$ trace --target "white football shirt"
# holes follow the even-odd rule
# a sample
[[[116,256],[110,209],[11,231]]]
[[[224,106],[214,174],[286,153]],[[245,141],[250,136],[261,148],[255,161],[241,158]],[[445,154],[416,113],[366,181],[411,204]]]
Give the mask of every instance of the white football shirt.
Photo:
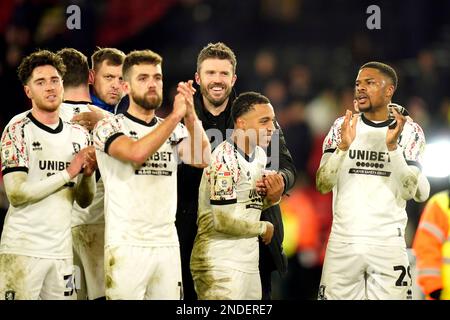
[[[131,163],[124,162],[108,155],[108,149],[111,142],[118,137],[125,134],[132,139],[139,139],[152,131],[164,120],[155,116],[149,124],[126,113],[100,121],[94,130],[94,141],[99,168],[104,182],[105,192],[105,246],[122,244],[148,247],[167,246],[178,246],[178,238],[175,223],[175,219],[177,200],[177,172],[178,156],[177,145],[183,138],[187,137],[187,129],[179,123],[169,138],[142,166],[136,167]]]
[[[256,193],[256,181],[261,178],[267,162],[267,158],[263,149],[257,146],[250,158],[235,146],[233,142],[226,140],[217,146],[212,154],[211,163],[204,171],[200,183],[198,217],[197,221],[198,229],[191,258],[191,270],[212,270],[216,268],[230,268],[244,272],[253,273],[258,273],[259,250],[258,237],[233,236],[213,230],[213,210],[221,210],[225,213],[238,219],[244,219],[254,222],[259,222],[263,203],[263,199]]]
[[[1,145],[2,163],[2,171],[4,175],[14,171],[28,172],[28,181],[38,181],[46,178],[51,175],[66,169],[77,152],[90,144],[90,135],[83,127],[60,120],[58,126],[53,129],[39,122],[27,110],[20,119],[16,117],[16,122],[11,122],[3,132]],[[46,258],[53,258],[64,259],[72,257],[72,246],[70,229],[72,204],[73,206],[75,178],[56,192],[37,202],[14,207],[10,204],[5,221],[0,247],[0,253],[7,253]]]
[[[352,143],[339,170],[337,182],[333,189],[333,221],[330,239],[344,242],[361,243],[392,246],[397,245],[405,246],[404,234],[407,222],[406,201],[401,198],[401,194],[398,186],[392,175],[393,168],[386,144],[386,133],[392,120],[376,123],[368,120],[363,114],[359,114],[356,130],[356,138]],[[414,165],[420,168],[421,157],[425,146],[425,139],[422,129],[418,124],[411,121],[407,121],[398,140],[398,144],[408,165]],[[344,117],[336,120],[323,143],[323,152],[334,152],[340,141],[340,130]]]
[[[83,209],[75,202],[72,214],[72,227],[87,224],[100,224],[104,223],[104,190],[103,181],[101,177],[96,178],[96,192],[91,205]],[[88,104],[92,105],[92,103],[86,102],[64,101],[60,107],[60,117],[64,120],[70,122],[74,115],[84,112],[90,112]],[[106,116],[114,116],[110,113],[103,110]]]

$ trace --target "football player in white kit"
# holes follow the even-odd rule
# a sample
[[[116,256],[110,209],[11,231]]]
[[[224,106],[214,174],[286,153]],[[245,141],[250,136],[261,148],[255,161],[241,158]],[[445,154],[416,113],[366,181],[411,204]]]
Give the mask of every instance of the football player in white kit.
[[[62,77],[65,70],[62,60],[53,53],[43,50],[34,53],[24,59],[18,69],[18,74],[26,94],[32,100],[32,109],[8,125],[3,133],[1,143],[2,167],[6,192],[10,203],[0,244],[0,299],[76,299],[73,280],[72,247],[70,228],[72,207],[74,200],[82,207],[87,207],[92,201],[95,190],[95,182],[93,174],[96,166],[93,147],[89,147],[90,139],[88,131],[81,126],[64,121],[58,116],[63,94]]]
[[[105,297],[104,270],[104,192],[103,181],[97,171],[96,176],[96,192],[92,204],[86,208],[82,208],[75,202],[72,214],[72,239],[74,254],[75,276],[78,299],[87,299],[92,300]],[[87,58],[84,54],[73,48],[65,48],[57,52],[62,59],[66,67],[66,72],[63,78],[64,94],[64,100],[60,108],[60,117],[64,120],[71,121],[81,115],[81,120],[75,121],[89,130],[93,128],[98,121],[112,114],[93,105],[90,96],[88,83],[89,79],[89,68]]]
[[[240,95],[233,103],[231,111],[235,129],[231,137],[217,146],[211,157],[211,164],[204,170],[200,184],[198,217],[197,221],[198,229],[193,248],[190,265],[196,292],[200,300],[218,299],[223,300],[252,299],[261,300],[261,281],[258,268],[259,252],[258,236],[261,236],[265,244],[270,243],[274,229],[269,221],[260,221],[261,211],[279,201],[284,189],[283,177],[273,174],[263,178],[263,174],[267,160],[266,154],[262,147],[267,147],[274,130],[274,111],[268,99],[259,93],[247,92]],[[256,187],[257,182],[264,180],[266,196],[262,197]]]
[[[381,62],[368,62],[360,68],[355,84],[355,97],[359,114],[353,115],[348,109],[345,116],[336,120],[323,143],[323,154],[316,178],[317,189],[323,193],[333,191],[333,222],[326,253],[319,290],[319,299],[412,299],[412,282],[404,235],[407,222],[406,201],[412,199],[422,202],[428,198],[430,189],[427,179],[421,172],[420,162],[425,146],[425,137],[420,126],[390,106],[392,97],[397,87],[397,76],[393,68]]]
[[[192,80],[188,83],[179,82],[172,112],[164,119],[157,117],[154,112],[162,103],[163,80],[162,71],[162,58],[151,50],[131,51],[126,57],[123,67],[124,87],[130,98],[130,105],[127,112],[99,122],[94,130],[94,141],[99,165],[105,188],[105,269],[106,299],[182,299],[182,287],[179,244],[175,225],[178,158],[197,167],[205,167],[209,163],[210,151],[209,141],[193,109],[193,93]],[[185,125],[179,124],[183,118]]]

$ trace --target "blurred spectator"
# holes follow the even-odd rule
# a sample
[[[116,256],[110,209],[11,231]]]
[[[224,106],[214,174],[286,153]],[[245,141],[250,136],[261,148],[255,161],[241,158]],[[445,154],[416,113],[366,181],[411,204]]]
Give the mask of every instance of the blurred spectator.
[[[313,96],[313,88],[311,72],[309,67],[305,65],[297,64],[290,68],[289,73],[289,81],[288,88],[289,96],[293,99],[297,99],[303,101],[309,101]]]
[[[276,55],[271,51],[263,49],[265,50],[258,51],[254,60],[254,74],[252,78],[247,80],[252,82],[252,86],[254,91],[263,92],[266,86],[269,81],[277,76],[277,70],[278,64]]]
[[[298,173],[303,174],[306,172],[308,160],[310,152],[312,140],[310,129],[305,117],[305,111],[304,104],[299,101],[294,101],[288,106],[282,114],[280,121],[281,126],[284,128],[284,132],[287,145],[290,151]]]
[[[269,98],[276,114],[285,108],[288,101],[287,89],[285,83],[280,79],[274,78],[267,81],[263,91],[264,95]]]

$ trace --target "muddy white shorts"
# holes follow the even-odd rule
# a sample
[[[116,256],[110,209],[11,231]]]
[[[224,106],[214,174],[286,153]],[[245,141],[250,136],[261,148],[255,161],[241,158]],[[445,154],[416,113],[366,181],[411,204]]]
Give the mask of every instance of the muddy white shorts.
[[[318,299],[361,300],[367,299],[372,300],[397,300],[412,299],[412,283],[410,267],[406,248],[364,244],[346,243],[330,241],[327,248],[318,295]]]
[[[262,291],[261,286],[261,282],[259,273],[248,273],[230,269],[226,270],[223,269],[219,270],[206,270],[208,271],[191,270],[195,288],[199,300],[261,300]]]
[[[179,247],[147,247],[129,246],[122,245],[114,247],[107,247],[105,251],[105,273],[106,299],[145,300],[178,300],[182,299],[182,284],[181,267]]]
[[[75,277],[78,294],[78,299],[87,299],[91,300],[106,296],[105,295],[104,270],[104,240],[105,224],[86,224],[73,227],[72,231],[75,271]]]
[[[36,300],[40,299],[47,300],[72,300],[76,298],[74,279],[74,268],[72,263],[72,259],[52,259],[40,258],[11,254],[0,254],[0,300]]]

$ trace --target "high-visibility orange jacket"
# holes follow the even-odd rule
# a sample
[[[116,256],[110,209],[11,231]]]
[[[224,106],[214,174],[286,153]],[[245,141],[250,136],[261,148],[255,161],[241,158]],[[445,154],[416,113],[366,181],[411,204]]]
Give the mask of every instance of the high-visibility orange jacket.
[[[424,293],[428,299],[432,299],[429,294],[437,290],[442,289],[440,299],[450,299],[450,236],[449,232],[450,218],[450,191],[444,191],[434,195],[428,202],[423,210],[413,243],[413,249],[416,256],[416,262],[418,277],[418,283]]]

